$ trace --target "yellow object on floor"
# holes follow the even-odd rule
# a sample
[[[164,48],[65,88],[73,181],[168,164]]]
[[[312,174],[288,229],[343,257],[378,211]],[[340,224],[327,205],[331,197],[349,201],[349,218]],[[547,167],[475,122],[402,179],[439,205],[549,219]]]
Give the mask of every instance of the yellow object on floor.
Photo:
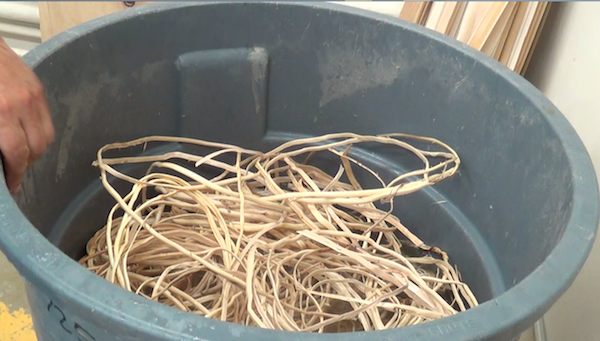
[[[13,311],[11,311],[7,305],[0,301],[0,340],[5,341],[36,341],[37,339],[33,327],[31,315],[25,313],[23,308]]]

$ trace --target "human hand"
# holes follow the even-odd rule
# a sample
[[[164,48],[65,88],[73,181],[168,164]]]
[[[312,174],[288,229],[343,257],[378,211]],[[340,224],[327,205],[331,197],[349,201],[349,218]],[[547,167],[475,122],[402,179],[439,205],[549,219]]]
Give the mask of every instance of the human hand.
[[[32,70],[0,38],[0,152],[2,153],[7,186],[13,195],[20,190],[24,172],[40,156],[44,153],[47,147],[54,139],[54,129],[42,84]]]

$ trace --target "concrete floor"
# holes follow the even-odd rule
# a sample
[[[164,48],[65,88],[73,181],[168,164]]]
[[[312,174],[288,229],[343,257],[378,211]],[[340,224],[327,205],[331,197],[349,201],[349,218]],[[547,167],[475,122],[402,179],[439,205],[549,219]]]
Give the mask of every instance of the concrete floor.
[[[4,255],[0,251],[0,341],[37,341],[33,328],[32,322],[22,281],[16,270],[8,261]],[[533,330],[528,330],[519,341],[534,341]]]

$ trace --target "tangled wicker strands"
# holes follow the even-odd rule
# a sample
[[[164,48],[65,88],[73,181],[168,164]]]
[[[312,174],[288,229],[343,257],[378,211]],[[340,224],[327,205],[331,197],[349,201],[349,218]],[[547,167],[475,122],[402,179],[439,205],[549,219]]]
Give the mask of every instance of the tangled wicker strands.
[[[375,201],[388,201],[391,207],[395,196],[408,194],[452,176],[458,167],[460,158],[447,145],[433,139],[406,135],[363,136],[345,133],[290,141],[266,153],[244,149],[236,146],[175,137],[149,137],[102,147],[94,164],[100,169],[103,185],[117,202],[110,212],[106,225],[89,242],[82,264],[109,281],[153,300],[211,318],[242,324],[289,331],[328,332],[390,329],[445,317],[477,305],[476,299],[441,250],[426,245],[389,212],[376,208]],[[361,143],[375,143],[403,149],[422,160],[423,168],[402,174],[387,184],[373,171],[350,156],[351,147]],[[210,150],[202,155],[178,151],[157,155],[106,158],[107,152],[146,145],[150,143],[176,143]],[[340,158],[339,169],[333,177],[310,163],[322,152]],[[122,164],[147,165],[146,176],[137,179],[114,168]],[[357,179],[356,170],[371,175],[381,183],[381,188],[363,189]],[[122,197],[107,179],[109,175],[131,183],[131,191]],[[445,150],[428,151],[411,146],[410,140]],[[417,250],[418,256],[406,256],[405,249]]]

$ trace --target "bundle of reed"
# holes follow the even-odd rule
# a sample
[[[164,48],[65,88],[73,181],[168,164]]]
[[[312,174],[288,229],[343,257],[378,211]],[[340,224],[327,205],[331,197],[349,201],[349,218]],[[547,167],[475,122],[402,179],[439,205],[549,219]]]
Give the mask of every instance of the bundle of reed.
[[[147,137],[128,142],[110,144],[100,149],[94,164],[99,168],[104,187],[116,200],[105,225],[87,244],[87,255],[80,260],[81,264],[111,282],[147,298],[210,318],[251,326],[289,331],[320,332],[364,331],[396,328],[450,316],[478,305],[476,299],[442,250],[426,245],[392,214],[394,198],[414,192],[453,176],[461,161],[450,147],[435,139],[401,134],[369,136],[341,133],[289,141],[265,153],[232,145],[178,137]],[[386,183],[377,173],[352,156],[351,150],[363,142],[402,150],[422,161],[422,167],[399,175]],[[107,157],[106,153],[144,148],[156,144],[175,143],[204,149],[205,153],[173,151],[157,155]],[[325,154],[328,165],[334,165],[331,159],[339,161],[336,173],[332,175],[310,163]],[[357,179],[359,171],[376,179],[382,186],[364,189]],[[135,177],[117,169],[124,164],[143,166],[145,176]],[[131,190],[123,196],[113,187],[116,179],[128,182]],[[378,208],[376,204],[385,202],[389,210]],[[414,142],[427,145],[418,149]]]

